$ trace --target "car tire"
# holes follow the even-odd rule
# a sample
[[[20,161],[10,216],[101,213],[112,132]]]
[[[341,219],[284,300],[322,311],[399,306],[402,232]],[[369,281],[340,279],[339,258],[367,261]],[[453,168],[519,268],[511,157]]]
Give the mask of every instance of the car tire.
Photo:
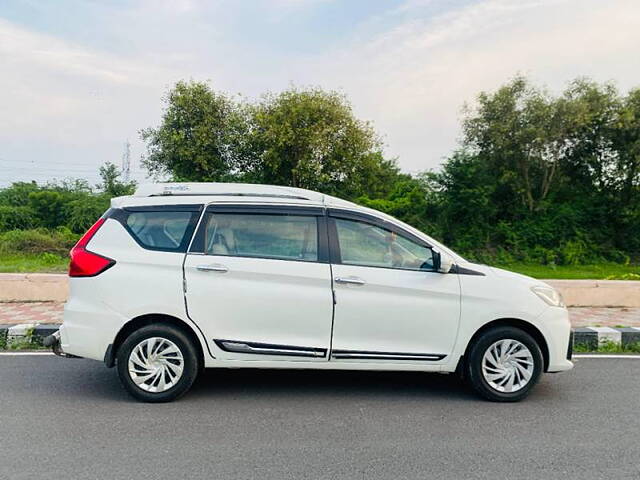
[[[544,367],[544,361],[540,347],[533,337],[526,332],[516,327],[496,327],[483,332],[471,347],[465,363],[465,378],[472,388],[481,396],[491,401],[502,402],[515,402],[524,399],[531,391],[539,379]]]
[[[136,330],[127,337],[118,350],[117,355],[117,369],[119,378],[126,391],[136,399],[144,402],[157,403],[167,402],[177,399],[191,388],[200,370],[199,359],[195,346],[182,331],[172,326],[157,324],[152,324]]]

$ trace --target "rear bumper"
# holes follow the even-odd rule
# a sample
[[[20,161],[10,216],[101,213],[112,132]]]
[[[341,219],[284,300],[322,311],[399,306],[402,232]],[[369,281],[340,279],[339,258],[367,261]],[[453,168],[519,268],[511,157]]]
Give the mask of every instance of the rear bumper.
[[[56,355],[69,358],[79,358],[81,357],[64,352],[61,346],[61,334],[59,330],[48,336],[43,339],[43,346],[47,347],[51,347],[53,353]]]
[[[113,341],[123,322],[117,315],[105,308],[101,312],[80,302],[69,301],[65,306],[63,324],[60,328],[60,347],[66,353],[80,357],[103,361],[108,347]]]

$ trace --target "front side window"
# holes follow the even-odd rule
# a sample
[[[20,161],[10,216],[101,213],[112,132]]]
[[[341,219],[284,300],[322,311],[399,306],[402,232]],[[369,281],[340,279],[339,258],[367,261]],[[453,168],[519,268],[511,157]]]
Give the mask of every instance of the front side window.
[[[401,235],[389,230],[365,222],[335,218],[335,222],[340,250],[342,264],[364,266],[417,270],[433,270],[433,256],[431,248],[419,244]]]
[[[318,235],[317,218],[313,216],[304,216],[280,214],[218,213],[209,213],[206,222],[204,241],[204,250],[206,254],[264,258],[304,261],[318,261]]]

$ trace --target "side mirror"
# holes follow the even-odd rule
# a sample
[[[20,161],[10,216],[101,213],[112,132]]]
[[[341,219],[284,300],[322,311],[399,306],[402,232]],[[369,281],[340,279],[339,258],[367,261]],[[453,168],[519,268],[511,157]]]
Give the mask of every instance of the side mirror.
[[[444,273],[449,273],[452,268],[454,264],[454,259],[447,254],[443,252],[433,249],[433,262],[434,268],[437,272]]]

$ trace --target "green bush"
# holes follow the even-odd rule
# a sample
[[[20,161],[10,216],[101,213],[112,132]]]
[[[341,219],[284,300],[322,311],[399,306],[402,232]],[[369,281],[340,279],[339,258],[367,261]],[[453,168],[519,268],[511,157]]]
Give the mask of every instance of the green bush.
[[[9,187],[0,190],[0,205],[7,206],[29,206],[29,195],[33,192],[39,191],[41,188],[34,182],[15,182]]]
[[[627,280],[640,281],[640,274],[632,273],[626,273],[624,274],[610,275],[605,278],[607,280]]]
[[[21,206],[0,205],[0,231],[31,229],[38,226],[38,220],[31,207]]]
[[[87,196],[87,198],[75,200],[68,203],[65,208],[67,220],[66,224],[70,230],[76,233],[83,233],[90,228],[93,223],[109,208],[109,199],[105,196]]]
[[[25,230],[13,230],[0,234],[0,253],[17,253],[40,254],[48,254],[59,257],[67,255],[69,250],[79,240],[79,235],[73,233],[66,228],[62,227],[54,230],[41,229]]]
[[[594,252],[593,247],[589,247],[583,239],[577,238],[577,239],[568,241],[561,247],[560,252],[562,264],[569,265],[578,265],[584,263],[588,263],[593,260],[598,254]]]
[[[37,216],[42,226],[49,228],[53,228],[65,224],[64,208],[65,204],[64,199],[62,194],[56,191],[38,191],[29,194],[29,204],[31,208]]]

